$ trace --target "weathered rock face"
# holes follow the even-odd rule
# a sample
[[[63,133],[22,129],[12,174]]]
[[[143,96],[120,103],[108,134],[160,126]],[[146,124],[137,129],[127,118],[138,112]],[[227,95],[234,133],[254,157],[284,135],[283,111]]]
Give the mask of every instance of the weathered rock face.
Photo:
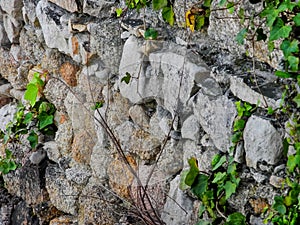
[[[180,173],[189,167],[187,160],[191,157],[197,157],[200,170],[210,172],[212,157],[218,153],[226,154],[231,146],[232,127],[237,115],[235,102],[240,100],[258,105],[258,112],[247,120],[242,140],[235,151],[235,158],[238,163],[246,162],[240,174],[244,182],[235,197],[237,202],[230,198],[230,207],[244,213],[250,213],[250,224],[262,224],[254,211],[247,211],[253,199],[271,199],[277,192],[273,189],[281,186],[282,178],[280,159],[283,153],[282,138],[283,132],[259,113],[267,107],[279,108],[281,93],[273,86],[275,78],[270,71],[256,71],[260,84],[259,91],[246,78],[239,65],[235,65],[238,56],[220,49],[225,48],[232,52],[244,53],[245,49],[233,43],[234,37],[241,27],[235,20],[218,20],[217,16],[227,16],[224,10],[212,12],[210,19],[209,35],[195,33],[191,35],[181,28],[170,28],[163,24],[157,12],[145,11],[146,26],[158,27],[160,37],[156,40],[144,40],[141,36],[143,32],[143,18],[136,13],[125,13],[122,21],[116,18],[114,9],[125,6],[125,1],[73,0],[0,0],[0,92],[0,130],[5,133],[7,124],[12,120],[17,109],[16,101],[26,103],[23,96],[27,83],[34,72],[48,73],[46,84],[43,94],[56,108],[54,119],[57,130],[54,136],[48,137],[38,149],[31,149],[26,136],[20,134],[20,141],[7,146],[0,142],[1,157],[7,147],[11,147],[16,160],[23,167],[3,176],[7,190],[14,197],[8,199],[9,194],[0,188],[0,224],[80,224],[134,224],[138,217],[153,217],[153,221],[163,220],[167,225],[196,224],[199,203],[179,188]],[[174,0],[174,9],[179,27],[184,25],[184,11],[200,1],[189,1],[186,6],[181,0]],[[148,200],[143,194],[143,189],[146,185]],[[247,12],[255,9],[247,7]]]

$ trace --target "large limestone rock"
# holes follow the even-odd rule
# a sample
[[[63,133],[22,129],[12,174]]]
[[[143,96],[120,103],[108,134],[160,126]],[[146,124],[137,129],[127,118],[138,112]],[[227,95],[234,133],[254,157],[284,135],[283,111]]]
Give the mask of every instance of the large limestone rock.
[[[178,188],[180,181],[180,176],[178,175],[175,179],[171,181],[170,186],[170,190],[168,194],[169,198],[168,197],[164,207],[164,211],[162,214],[162,218],[164,222],[168,225],[175,225],[190,224],[191,221],[195,215],[193,212],[193,202],[187,195],[183,193],[183,191]]]
[[[74,182],[67,179],[65,174],[63,170],[58,167],[54,165],[52,165],[47,167],[45,176],[46,178],[46,187],[47,191],[49,194],[49,198],[56,208],[65,212],[73,215],[77,215],[78,209],[78,205],[77,203],[78,197],[82,189],[82,187]]]
[[[251,116],[247,122],[244,131],[244,144],[246,156],[246,162],[249,167],[257,168],[257,162],[266,162],[272,165],[276,164],[281,158],[283,149],[282,139],[280,134],[269,121],[256,116]]]
[[[53,3],[54,3],[62,8],[63,8],[68,11],[73,13],[78,11],[78,6],[76,1],[74,0],[48,0]]]
[[[199,122],[204,130],[209,136],[213,142],[216,147],[223,152],[227,152],[231,144],[231,129],[235,118],[237,114],[236,109],[234,103],[225,96],[222,96],[215,99],[212,99],[205,95],[204,96],[200,91],[192,100],[195,116],[198,118]]]
[[[41,0],[38,4],[36,8],[36,14],[42,29],[46,45],[51,48],[57,48],[58,50],[67,54],[71,54],[68,43],[68,40],[71,35],[68,29],[68,24],[70,17],[71,19],[71,14],[51,3],[46,0]]]

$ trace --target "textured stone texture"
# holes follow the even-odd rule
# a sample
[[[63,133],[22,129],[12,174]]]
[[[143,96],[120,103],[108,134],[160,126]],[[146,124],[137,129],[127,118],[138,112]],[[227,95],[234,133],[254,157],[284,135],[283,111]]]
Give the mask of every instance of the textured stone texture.
[[[228,151],[231,144],[231,129],[235,116],[237,115],[234,103],[225,96],[222,96],[216,99],[211,99],[207,96],[206,96],[199,92],[193,99],[194,110],[195,114],[199,119],[199,122],[204,130],[210,137],[216,147],[220,150],[224,152]]]
[[[54,3],[62,8],[63,8],[70,12],[74,12],[78,11],[78,6],[75,0],[48,0],[53,3]]]
[[[0,0],[0,128],[5,132],[5,124],[11,120],[16,109],[15,104],[6,104],[10,101],[26,103],[23,97],[26,86],[34,72],[47,73],[44,97],[56,106],[54,122],[57,127],[55,136],[45,136],[42,144],[34,152],[30,149],[26,135],[21,135],[19,140],[6,146],[0,142],[1,154],[7,148],[12,149],[16,160],[22,167],[4,176],[7,188],[15,197],[2,197],[0,188],[0,223],[20,224],[24,222],[28,224],[135,224],[131,211],[138,210],[130,206],[130,202],[148,211],[154,217],[153,207],[160,214],[167,225],[196,224],[199,203],[178,188],[179,174],[189,168],[188,159],[196,157],[201,171],[210,173],[212,157],[221,151],[226,155],[231,144],[232,126],[236,116],[235,101],[243,100],[253,104],[260,103],[254,115],[248,120],[244,133],[244,142],[239,143],[235,152],[235,160],[241,164],[246,160],[246,165],[239,165],[242,182],[234,197],[229,199],[229,208],[247,214],[251,221],[259,221],[251,214],[256,214],[264,203],[270,204],[280,185],[284,169],[277,165],[282,154],[281,133],[289,130],[288,126],[279,128],[271,123],[275,117],[269,120],[264,119],[264,97],[268,105],[276,108],[281,97],[280,86],[285,86],[269,71],[260,71],[258,67],[256,73],[261,90],[256,89],[245,71],[253,62],[238,58],[247,49],[236,45],[234,36],[241,27],[236,20],[216,19],[216,16],[231,16],[224,10],[213,11],[210,17],[211,25],[208,30],[209,35],[168,26],[163,21],[160,11],[142,10],[138,13],[125,8],[125,1],[69,0]],[[183,26],[185,22],[184,13],[200,1],[192,0],[187,2],[175,0],[173,4],[177,25]],[[158,30],[159,36],[155,41],[142,38],[144,20],[146,28],[152,27]],[[266,61],[266,52],[263,43],[255,46],[258,60]],[[123,151],[138,176],[133,175],[124,164],[119,151]],[[139,191],[148,183],[147,192],[151,199],[152,209],[148,200],[143,202]],[[121,7],[124,11],[122,18],[116,18],[115,9]],[[128,84],[122,80],[128,72],[132,77]],[[101,102],[103,106],[96,110],[92,109],[96,102]],[[253,8],[246,6],[244,12],[249,13]],[[279,61],[277,55],[272,65]],[[286,120],[280,117],[276,123]],[[290,149],[289,154],[296,150]]]
[[[251,116],[247,122],[246,126],[244,130],[244,140],[245,146],[246,160],[247,166],[256,168],[258,162],[266,162],[272,165],[277,163],[281,159],[283,148],[282,139],[278,131],[274,128],[270,122],[266,120],[256,116]]]

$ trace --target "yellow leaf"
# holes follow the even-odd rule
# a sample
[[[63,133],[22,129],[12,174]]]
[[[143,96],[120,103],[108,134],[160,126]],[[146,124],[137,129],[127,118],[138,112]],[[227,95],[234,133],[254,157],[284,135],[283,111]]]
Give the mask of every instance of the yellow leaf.
[[[188,10],[185,15],[186,22],[186,26],[189,27],[192,32],[194,32],[195,26],[195,15],[190,11],[192,10]]]

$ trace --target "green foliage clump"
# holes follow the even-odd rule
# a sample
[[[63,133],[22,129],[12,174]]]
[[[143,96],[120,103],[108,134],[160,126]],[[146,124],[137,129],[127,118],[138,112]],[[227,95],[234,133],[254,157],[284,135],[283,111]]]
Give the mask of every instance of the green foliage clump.
[[[19,140],[20,135],[28,135],[27,139],[31,147],[31,148],[35,149],[39,142],[38,137],[38,133],[41,133],[45,135],[53,135],[56,130],[56,126],[54,124],[54,114],[56,110],[54,105],[46,100],[43,95],[43,91],[45,83],[41,78],[39,73],[35,73],[33,79],[29,83],[25,92],[24,97],[25,100],[28,100],[30,106],[25,106],[21,104],[18,104],[17,111],[14,115],[13,120],[9,122],[6,126],[6,130],[1,136],[6,146],[9,142],[13,142]],[[17,168],[12,155],[11,151],[6,150],[6,157],[0,159],[0,172],[6,173]]]
[[[189,170],[182,173],[180,188],[184,190],[190,190],[194,196],[196,196],[201,202],[198,213],[199,219],[197,225],[210,224],[214,224],[223,222],[228,225],[246,225],[246,218],[242,214],[237,212],[231,213],[227,216],[228,208],[227,200],[235,193],[241,179],[238,177],[236,165],[231,156],[228,161],[225,155],[216,154],[211,163],[211,173],[209,174],[199,170],[198,163],[196,158],[190,158],[188,161],[190,168]],[[206,221],[202,218],[206,211],[211,221]]]

